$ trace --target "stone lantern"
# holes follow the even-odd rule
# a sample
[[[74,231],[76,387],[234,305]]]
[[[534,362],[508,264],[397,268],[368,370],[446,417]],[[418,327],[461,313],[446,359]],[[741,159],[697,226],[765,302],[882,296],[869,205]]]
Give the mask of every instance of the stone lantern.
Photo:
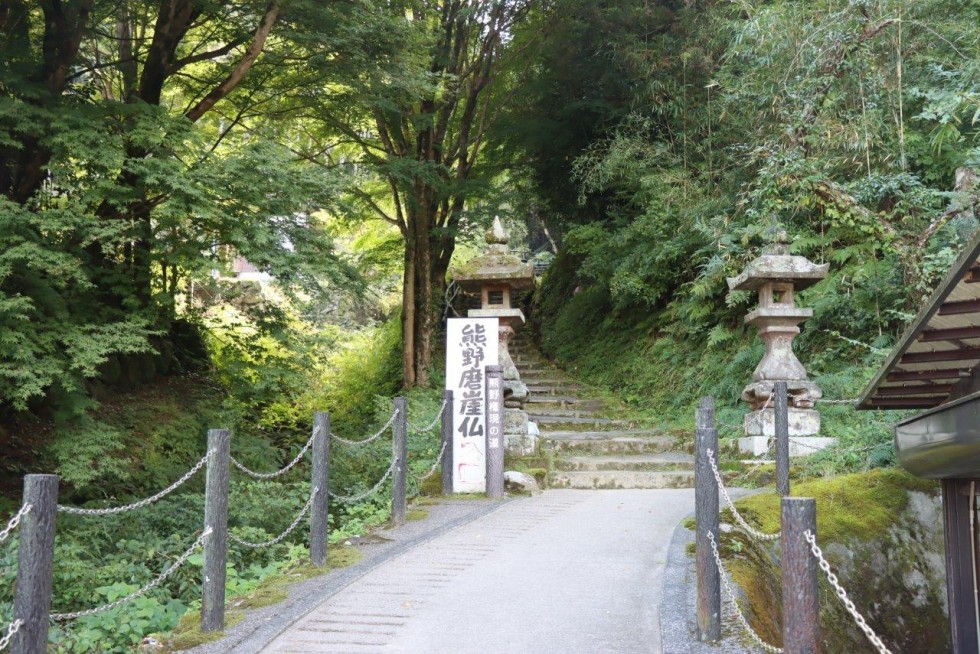
[[[795,292],[813,285],[827,276],[829,264],[815,264],[804,257],[790,255],[787,232],[779,230],[760,256],[748,264],[740,275],[726,279],[730,290],[758,291],[759,305],[745,317],[745,323],[755,326],[766,347],[765,354],[753,373],[752,382],[744,388],[741,399],[749,404],[752,410],[744,418],[745,438],[740,440],[740,450],[757,455],[768,450],[768,439],[775,436],[775,401],[770,399],[776,381],[786,381],[788,390],[789,435],[794,438],[790,448],[791,455],[805,454],[824,447],[835,439],[816,438],[820,430],[820,414],[812,407],[823,395],[818,385],[808,379],[806,370],[793,351],[792,342],[800,332],[798,325],[813,315],[813,309],[795,306]]]
[[[526,323],[523,312],[513,305],[513,292],[532,287],[534,282],[533,266],[523,262],[508,250],[509,236],[497,217],[486,235],[487,249],[483,254],[453,269],[452,276],[463,291],[480,295],[482,308],[468,310],[468,317],[483,318],[499,318],[499,363],[503,368],[504,390],[504,431],[508,450],[522,454],[532,453],[534,449],[534,438],[529,435],[527,414],[523,409],[529,393],[527,387],[521,380],[508,348],[508,342],[518,328]]]

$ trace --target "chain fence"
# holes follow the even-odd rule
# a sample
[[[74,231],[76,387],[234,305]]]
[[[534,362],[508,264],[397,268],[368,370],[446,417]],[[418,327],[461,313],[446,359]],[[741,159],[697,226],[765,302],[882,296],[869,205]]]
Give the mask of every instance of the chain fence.
[[[728,580],[728,574],[724,567],[716,541],[713,534],[709,531],[707,534],[716,565],[730,602],[738,619],[746,633],[762,648],[767,652],[774,654],[781,654],[783,649],[771,645],[763,640],[753,629],[744,615],[738,603],[737,597]]]
[[[22,619],[16,619],[6,628],[6,633],[0,640],[0,651],[3,651],[9,644],[13,637],[24,623]]]
[[[25,503],[20,508],[15,515],[11,518],[7,524],[0,532],[0,543],[4,542],[13,531],[19,526],[20,522],[30,511],[33,506],[29,503]]]
[[[766,541],[775,541],[780,539],[781,533],[767,534],[758,530],[748,524],[738,511],[733,502],[724,484],[715,460],[713,451],[708,448],[707,453],[709,463],[717,485],[720,492],[742,530],[749,535],[759,540]]]
[[[130,504],[100,509],[89,509],[60,505],[56,506],[59,512],[77,515],[87,515],[92,516],[117,514],[140,509],[161,499],[169,494],[185,483],[201,469],[214,454],[214,450],[209,450],[197,463],[180,478],[169,486],[156,494],[144,499]]]
[[[361,446],[372,442],[377,439],[387,431],[391,427],[399,413],[399,409],[395,409],[389,419],[380,429],[380,430],[370,437],[360,440],[351,440],[343,438],[334,433],[331,433],[331,438],[347,445],[356,446]]]
[[[240,538],[229,532],[229,538],[240,545],[250,549],[257,549],[275,545],[283,541],[300,523],[304,517],[309,511],[313,503],[314,499],[319,491],[319,487],[314,487],[308,500],[297,516],[289,526],[275,538],[261,543],[254,543]]]
[[[254,471],[246,467],[233,456],[230,456],[230,460],[235,467],[248,476],[257,479],[263,480],[276,478],[285,474],[301,461],[306,453],[314,443],[316,438],[322,430],[321,426],[317,424],[312,434],[295,458],[279,470],[269,473],[262,473]]]
[[[857,625],[880,654],[893,654],[868,624],[864,617],[860,614],[852,600],[848,596],[846,590],[842,587],[837,576],[832,571],[819,546],[813,533],[808,530],[804,532],[804,536],[820,568],[825,574],[836,594]]]
[[[448,445],[448,441],[443,441],[442,447],[437,455],[433,464],[429,470],[425,475],[416,478],[417,483],[420,484],[426,480],[434,474],[436,470],[442,462],[444,454]]]
[[[396,457],[392,461],[384,475],[372,488],[365,492],[354,496],[345,496],[330,492],[330,496],[339,501],[350,504],[363,500],[379,491],[383,485],[391,475],[400,460]]]
[[[409,431],[414,434],[422,433],[430,431],[433,428],[439,423],[448,404],[448,400],[444,399],[440,407],[433,418],[430,423],[425,426],[410,426]]]
[[[170,567],[150,582],[138,590],[110,603],[91,609],[75,612],[50,614],[50,619],[57,622],[62,622],[106,612],[145,594],[162,583],[182,566],[212,532],[211,527],[207,527],[189,548],[182,553]]]

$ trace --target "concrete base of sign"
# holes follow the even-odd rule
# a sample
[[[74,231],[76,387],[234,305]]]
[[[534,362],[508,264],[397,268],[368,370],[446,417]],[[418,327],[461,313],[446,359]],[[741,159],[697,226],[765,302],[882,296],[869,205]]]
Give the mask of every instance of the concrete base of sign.
[[[790,437],[815,437],[820,431],[821,421],[819,411],[812,409],[802,409],[794,407],[788,407],[788,429]],[[763,410],[749,412],[744,417],[744,431],[747,436],[775,437],[775,408],[768,408]]]
[[[790,440],[789,457],[799,457],[808,455],[837,443],[837,439],[832,437],[800,436],[792,436]],[[738,439],[740,453],[758,456],[766,454],[769,449],[770,436],[751,436]],[[770,458],[774,456],[774,452],[769,452]]]

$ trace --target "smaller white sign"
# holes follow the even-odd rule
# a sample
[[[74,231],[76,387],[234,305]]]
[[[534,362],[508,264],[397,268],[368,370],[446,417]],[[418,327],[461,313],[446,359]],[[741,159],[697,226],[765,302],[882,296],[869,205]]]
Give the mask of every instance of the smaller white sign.
[[[498,364],[498,318],[452,318],[447,321],[446,389],[454,392],[453,479],[453,492],[481,493],[486,491],[486,459],[484,450],[487,436],[486,427],[485,366]]]

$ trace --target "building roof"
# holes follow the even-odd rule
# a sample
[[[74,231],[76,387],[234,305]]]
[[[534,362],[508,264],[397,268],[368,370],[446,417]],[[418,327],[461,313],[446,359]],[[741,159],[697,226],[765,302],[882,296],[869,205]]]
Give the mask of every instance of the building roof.
[[[971,377],[980,362],[980,247],[980,231],[964,249],[944,279],[907,329],[885,363],[865,389],[856,407],[860,409],[929,409],[949,401],[955,382]]]

